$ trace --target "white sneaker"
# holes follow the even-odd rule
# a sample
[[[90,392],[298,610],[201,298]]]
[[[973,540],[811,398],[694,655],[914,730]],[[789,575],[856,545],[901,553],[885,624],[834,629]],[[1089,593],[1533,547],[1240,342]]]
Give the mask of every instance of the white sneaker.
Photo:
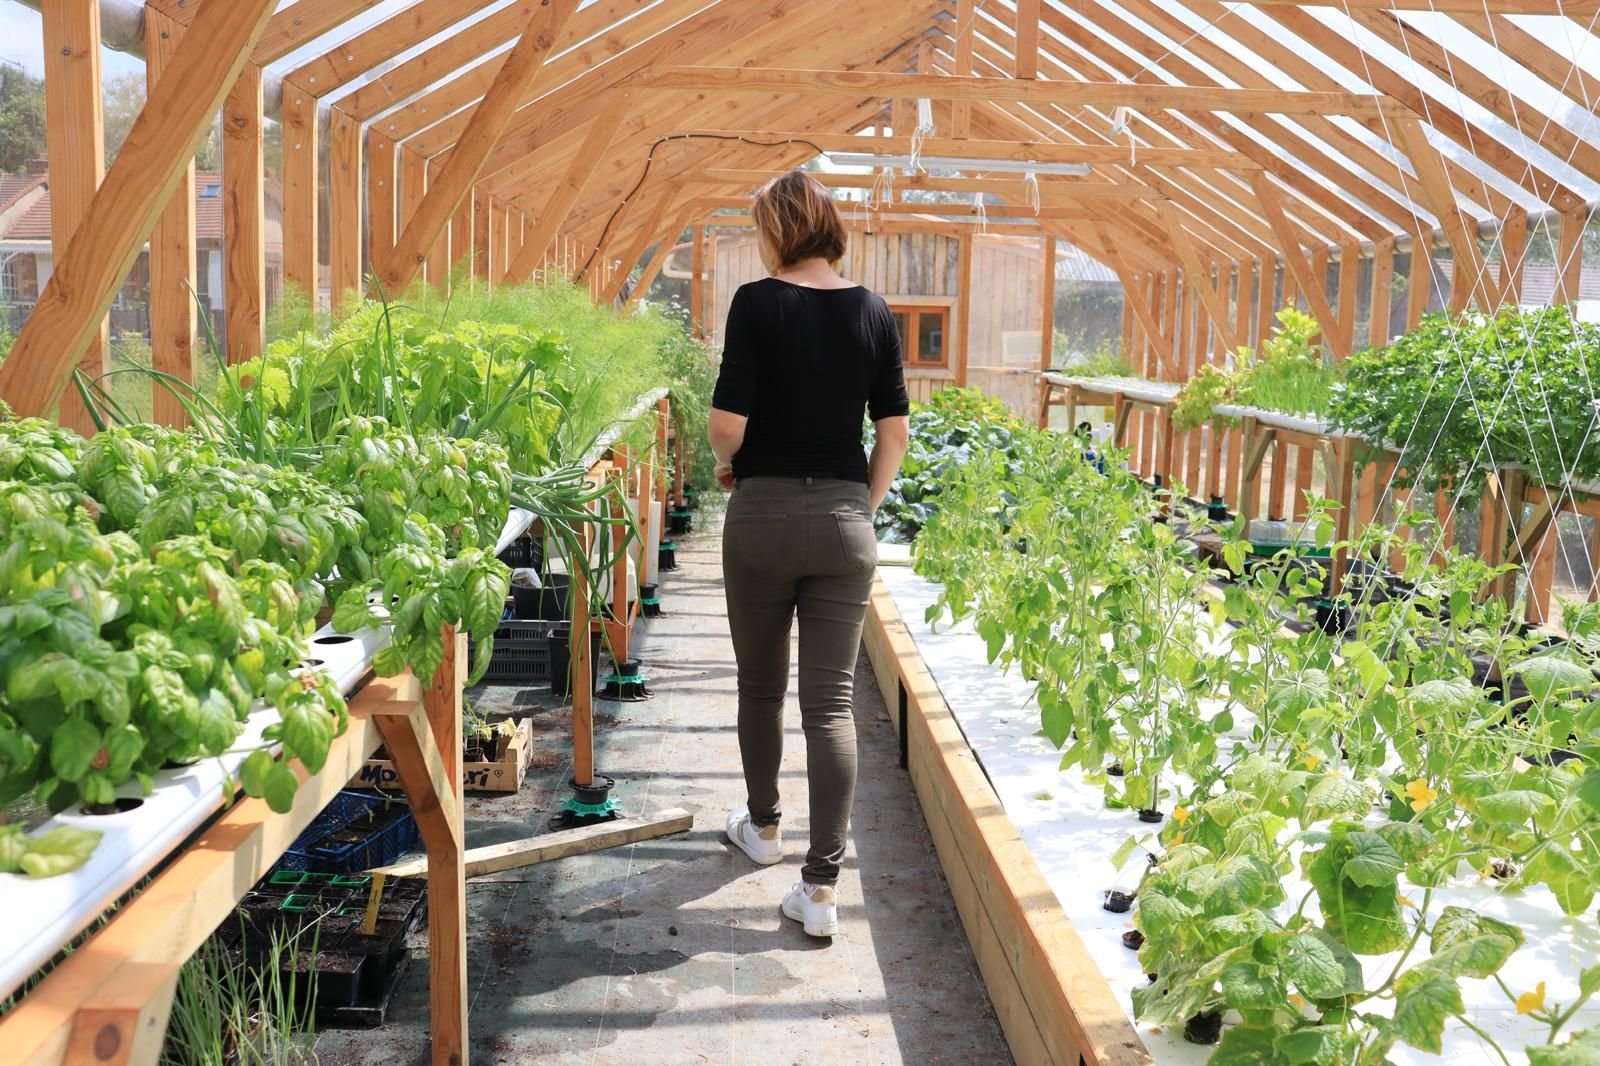
[[[754,826],[747,808],[741,807],[729,812],[726,822],[726,835],[728,840],[743,851],[751,860],[760,865],[772,865],[782,861],[781,833],[778,826],[759,828]]]
[[[798,882],[783,899],[782,910],[784,915],[801,923],[806,934],[815,937],[832,937],[838,933],[837,907],[834,887],[813,885],[805,882]]]

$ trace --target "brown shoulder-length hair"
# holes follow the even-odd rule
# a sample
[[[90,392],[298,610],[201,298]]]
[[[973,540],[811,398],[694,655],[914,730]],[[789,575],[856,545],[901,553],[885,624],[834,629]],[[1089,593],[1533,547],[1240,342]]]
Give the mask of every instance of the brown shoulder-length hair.
[[[846,232],[837,206],[827,190],[800,170],[793,170],[766,183],[756,194],[751,213],[755,225],[777,255],[780,267],[787,267],[806,259],[819,257],[834,265],[842,259],[846,249]]]

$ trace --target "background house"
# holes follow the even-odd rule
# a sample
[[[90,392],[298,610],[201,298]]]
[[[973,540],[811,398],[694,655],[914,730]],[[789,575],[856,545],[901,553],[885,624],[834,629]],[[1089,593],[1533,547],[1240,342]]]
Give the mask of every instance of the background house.
[[[51,202],[47,161],[32,160],[21,175],[0,175],[0,315],[16,330],[31,311],[52,272]],[[209,316],[218,339],[226,346],[224,306],[222,181],[220,173],[201,171],[195,177],[196,285],[201,312]],[[148,248],[136,260],[110,311],[110,332],[113,340],[130,333],[150,338]],[[275,177],[266,181],[265,238],[269,303],[275,300],[282,287],[281,187]]]

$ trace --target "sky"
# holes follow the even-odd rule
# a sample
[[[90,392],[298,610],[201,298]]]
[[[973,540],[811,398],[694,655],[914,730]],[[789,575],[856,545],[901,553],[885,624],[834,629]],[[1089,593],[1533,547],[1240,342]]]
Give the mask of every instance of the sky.
[[[22,66],[29,73],[37,77],[43,77],[42,15],[14,0],[0,0],[0,61]],[[104,49],[103,72],[108,76],[126,73],[143,73],[144,65],[140,59]]]

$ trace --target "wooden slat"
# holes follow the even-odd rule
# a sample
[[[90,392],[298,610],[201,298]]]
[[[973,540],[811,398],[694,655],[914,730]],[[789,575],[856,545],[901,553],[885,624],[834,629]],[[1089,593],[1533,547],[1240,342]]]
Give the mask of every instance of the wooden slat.
[[[684,832],[693,828],[693,814],[681,808],[670,808],[653,815],[635,818],[625,817],[615,820],[467,850],[464,855],[465,877],[471,878],[530,866]],[[412,877],[426,875],[429,861],[425,857],[371,870],[392,877]]]
[[[282,125],[283,190],[282,221],[285,283],[298,288],[314,308],[317,302],[319,286],[318,263],[318,190],[319,152],[318,97],[298,83],[285,78],[283,84]]]
[[[1015,77],[1019,79],[1037,79],[1039,61],[1039,40],[1040,0],[1016,0],[1016,24]]]
[[[596,119],[585,136],[583,144],[560,183],[536,218],[535,224],[508,274],[514,282],[525,281],[530,277],[594,172],[607,156],[610,143],[618,128],[626,118],[631,105],[631,96],[625,92],[615,92],[608,100],[610,106]]]
[[[266,294],[263,68],[249,63],[228,94],[223,111],[223,172],[222,177],[223,239],[227,360],[231,363],[246,361],[260,355],[264,345]]]
[[[42,6],[45,76],[46,142],[48,151],[52,254],[58,263],[88,208],[104,172],[103,130],[101,96],[100,15],[98,0],[62,0]],[[103,315],[88,337],[78,367],[86,376],[95,377],[106,371],[107,323]],[[61,424],[86,435],[94,431],[94,423],[75,388],[61,399],[59,417]]]
[[[517,44],[512,48],[483,101],[476,107],[461,139],[452,151],[437,182],[402,233],[380,274],[391,291],[402,291],[414,277],[505,130],[555,42],[557,33],[576,7],[579,0],[546,0],[533,11]]]
[[[749,92],[783,92],[814,95],[874,96],[979,101],[1007,101],[1034,104],[1048,102],[1069,107],[1128,107],[1142,110],[1223,111],[1244,113],[1339,114],[1375,119],[1387,108],[1383,97],[1350,93],[1239,89],[1198,86],[1145,85],[1122,82],[1074,82],[959,76],[906,74],[874,70],[825,70],[743,67],[682,66],[642,71],[627,80],[636,88]]]
[[[1374,245],[1370,320],[1368,344],[1375,347],[1387,345],[1389,338],[1388,324],[1391,316],[1392,296],[1392,286],[1394,275],[1394,239],[1390,238],[1378,242]]]
[[[149,310],[153,368],[185,382],[193,382],[196,327],[195,295],[197,291],[194,208],[195,172],[192,154],[149,238]],[[177,55],[186,32],[182,26],[156,11],[147,12],[147,100]],[[153,384],[150,419],[158,424],[183,427],[187,419],[185,408],[171,389]]]

